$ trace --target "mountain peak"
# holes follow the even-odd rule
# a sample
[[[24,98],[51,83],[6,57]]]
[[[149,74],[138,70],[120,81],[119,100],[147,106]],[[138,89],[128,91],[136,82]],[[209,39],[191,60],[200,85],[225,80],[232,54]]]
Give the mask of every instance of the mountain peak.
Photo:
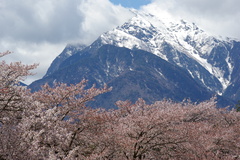
[[[79,51],[83,50],[86,46],[86,45],[75,43],[77,44],[67,44],[67,45],[63,51],[62,52],[62,53],[57,56],[52,63],[44,77],[46,77],[51,74],[55,72],[55,71],[59,69],[60,64],[65,60],[75,54]]]
[[[182,19],[177,19],[160,12],[156,14],[137,10],[131,10],[136,15],[123,24],[103,34],[94,42],[89,46],[84,49],[77,45],[68,45],[60,55],[55,59],[44,78],[49,81],[58,80],[63,77],[60,81],[68,81],[68,83],[74,83],[80,79],[79,74],[83,78],[88,78],[92,82],[99,84],[108,83],[116,85],[115,88],[123,87],[122,82],[126,81],[130,83],[122,95],[129,92],[128,97],[131,91],[131,96],[143,95],[153,89],[152,84],[160,85],[162,89],[168,87],[174,86],[177,90],[168,95],[178,96],[185,93],[192,96],[192,90],[186,91],[186,87],[183,88],[179,87],[182,80],[178,81],[179,73],[167,73],[170,72],[175,72],[177,68],[184,72],[186,78],[196,84],[195,86],[202,88],[207,92],[211,94],[227,95],[231,99],[235,100],[240,97],[239,85],[240,57],[240,42],[229,38],[220,38],[207,33],[195,24]],[[174,77],[172,80],[177,79],[176,83],[168,83],[170,74]],[[131,83],[136,82],[137,91],[133,93]],[[121,77],[117,83],[112,83],[116,77]],[[158,61],[152,60],[150,61],[147,57],[154,57]],[[198,94],[202,95],[202,91],[193,89]],[[136,59],[137,55],[141,57],[136,65]],[[164,95],[169,90],[165,89],[162,94]],[[162,66],[162,69],[157,69],[158,64]],[[170,64],[172,69],[165,69]],[[145,79],[139,80],[146,75]],[[150,86],[146,85],[146,80]],[[156,95],[155,93],[148,97]],[[174,98],[168,96],[165,98]],[[136,68],[140,69],[137,72]],[[163,68],[165,72],[163,75]],[[73,73],[68,72],[73,71]]]
[[[231,39],[225,40],[222,38],[215,37],[203,30],[195,24],[182,19],[177,19],[173,18],[169,15],[161,14],[154,15],[147,12],[136,10],[130,10],[136,15],[127,22],[111,31],[109,31],[100,36],[101,44],[109,44],[121,47],[125,47],[131,49],[141,49],[152,53],[170,62],[185,68],[195,79],[201,81],[202,84],[221,94],[227,87],[230,83],[232,70],[232,60],[229,59],[229,54],[225,53],[224,58],[221,62],[221,66],[218,62],[214,62],[213,57],[217,56],[214,50],[217,47],[228,48],[232,43]],[[202,75],[199,75],[200,71],[196,71],[192,64],[186,64],[185,60],[186,58],[194,61],[198,65],[197,69],[205,70],[211,75],[213,75],[212,82],[208,85],[206,82],[208,78],[203,78]],[[216,84],[215,90],[208,86],[213,83]],[[222,67],[223,65],[228,67]]]

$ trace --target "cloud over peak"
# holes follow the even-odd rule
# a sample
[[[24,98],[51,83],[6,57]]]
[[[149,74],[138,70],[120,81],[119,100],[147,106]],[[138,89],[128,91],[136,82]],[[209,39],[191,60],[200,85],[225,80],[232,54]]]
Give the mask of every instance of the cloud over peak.
[[[150,4],[142,7],[142,9],[152,12],[157,10],[159,14],[163,13],[167,13],[172,16],[176,18],[185,19],[189,21],[194,22],[203,29],[208,32],[214,35],[218,35],[235,38],[240,39],[240,34],[239,30],[240,26],[240,23],[238,23],[240,15],[240,9],[239,11],[240,1],[238,0],[228,0],[230,1],[222,0],[167,0],[169,1],[161,0],[151,0],[154,1]]]

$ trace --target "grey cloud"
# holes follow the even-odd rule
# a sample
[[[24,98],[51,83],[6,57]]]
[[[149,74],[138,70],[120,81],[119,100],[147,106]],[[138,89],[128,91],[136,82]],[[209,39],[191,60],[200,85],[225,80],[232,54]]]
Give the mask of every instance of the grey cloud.
[[[77,34],[80,29],[80,23],[83,18],[76,7],[78,4],[77,0],[70,1],[72,2],[67,4],[67,1],[59,0],[61,1],[53,0],[49,1],[45,0],[41,1],[35,0],[3,0],[4,5],[0,8],[0,14],[3,16],[0,20],[2,33],[0,35],[3,39],[4,37],[11,38],[17,40],[22,40],[31,42],[35,42],[48,41],[53,43],[74,38],[77,38]]]
[[[46,41],[52,43],[56,43],[61,42],[82,40],[85,38],[91,38],[88,36],[94,36],[99,35],[111,27],[118,25],[122,18],[119,15],[119,13],[127,13],[125,9],[119,6],[115,6],[111,4],[108,0],[97,0],[99,1],[91,0],[40,0],[3,0],[0,6],[0,16],[1,14],[0,23],[1,27],[0,38],[11,38],[17,40],[22,40],[32,42],[39,42]],[[125,14],[124,18],[126,18],[126,14]]]
[[[40,63],[39,67],[35,70],[37,74],[27,80],[27,83],[42,77],[53,60],[64,48],[67,43],[83,43],[88,44],[92,42],[104,32],[109,30],[123,23],[133,15],[125,8],[114,5],[107,0],[0,0],[0,24],[1,28],[0,33],[0,52],[8,50],[13,51],[14,53],[3,58],[8,62],[15,61],[21,61],[26,64]]]

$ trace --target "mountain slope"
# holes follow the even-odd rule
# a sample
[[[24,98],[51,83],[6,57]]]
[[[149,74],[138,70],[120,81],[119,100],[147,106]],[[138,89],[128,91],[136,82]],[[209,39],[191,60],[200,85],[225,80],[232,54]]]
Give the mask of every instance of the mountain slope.
[[[61,63],[65,60],[79,51],[80,51],[87,47],[85,45],[77,44],[73,45],[69,44],[70,45],[67,45],[60,55],[55,58],[53,62],[52,62],[50,67],[48,68],[47,72],[44,77],[45,77],[52,74],[53,73],[57,70],[58,70]]]
[[[240,42],[234,42],[230,52],[231,56],[231,57],[235,57],[233,58],[234,62],[233,63],[234,65],[231,77],[231,82],[227,89],[226,90],[223,95],[234,100],[240,100],[240,68]]]
[[[213,95],[206,88],[199,86],[197,82],[187,72],[176,65],[170,64],[170,63],[151,53],[141,50],[131,50],[126,48],[122,48],[111,45],[104,45],[95,52],[89,52],[88,48],[75,54],[75,55],[64,61],[65,65],[62,66],[54,73],[46,77],[31,84],[30,86],[33,90],[45,83],[51,84],[55,81],[70,83],[76,83],[84,78],[89,80],[89,87],[93,84],[100,86],[105,83],[109,86],[113,87],[112,91],[98,97],[96,102],[91,104],[95,106],[101,106],[107,108],[114,108],[114,103],[118,100],[128,100],[135,101],[139,98],[144,98],[148,103],[165,98],[171,98],[172,100],[181,101],[186,98],[189,98],[194,101],[200,101],[208,99]],[[66,65],[70,63],[73,65]],[[77,61],[73,61],[77,59]]]

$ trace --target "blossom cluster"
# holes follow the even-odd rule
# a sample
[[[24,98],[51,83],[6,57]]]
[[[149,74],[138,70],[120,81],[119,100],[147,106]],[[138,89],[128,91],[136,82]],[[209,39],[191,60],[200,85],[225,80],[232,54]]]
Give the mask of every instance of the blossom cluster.
[[[117,109],[107,110],[100,108],[94,109],[86,105],[88,101],[92,101],[96,96],[112,90],[106,86],[99,89],[94,86],[90,88],[86,88],[87,80],[83,80],[79,83],[74,85],[69,85],[61,83],[55,83],[52,87],[47,84],[43,85],[41,90],[32,93],[25,87],[19,85],[19,82],[29,75],[37,65],[24,65],[20,63],[14,63],[8,64],[3,61],[0,64],[0,159],[4,159],[55,160],[113,160],[174,159],[240,159],[240,113],[235,110],[220,109],[216,108],[216,104],[214,99],[196,104],[189,102],[184,102],[178,103],[168,100],[164,100],[158,101],[152,104],[147,104],[143,99],[139,99],[134,103],[127,101],[120,101],[116,102]],[[9,53],[0,53],[0,57]]]

